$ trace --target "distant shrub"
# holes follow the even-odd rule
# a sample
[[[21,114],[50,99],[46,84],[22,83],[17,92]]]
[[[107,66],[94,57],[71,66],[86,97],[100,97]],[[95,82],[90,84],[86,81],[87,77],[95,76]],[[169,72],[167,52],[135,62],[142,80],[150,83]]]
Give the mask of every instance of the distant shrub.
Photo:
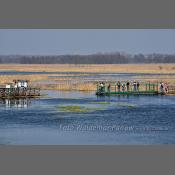
[[[159,66],[159,69],[162,70],[164,68],[161,66]]]

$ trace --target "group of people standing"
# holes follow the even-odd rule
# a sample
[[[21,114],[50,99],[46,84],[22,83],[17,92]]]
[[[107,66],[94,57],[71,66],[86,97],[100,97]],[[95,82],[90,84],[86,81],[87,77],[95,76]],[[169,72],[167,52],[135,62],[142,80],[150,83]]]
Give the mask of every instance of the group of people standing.
[[[137,80],[137,82],[135,81],[132,83],[128,81],[124,83],[119,81],[116,83],[116,85],[118,92],[121,92],[130,91],[132,86],[133,86],[133,90],[135,91],[139,91],[140,84]],[[100,90],[101,92],[105,90],[105,83],[104,82],[100,82]],[[107,86],[108,93],[109,91],[110,93],[111,86],[110,82]]]
[[[128,80],[126,83],[121,83],[119,80],[116,85],[117,85],[118,91],[118,92],[122,91],[122,92],[126,91],[130,91],[130,88],[133,86],[134,91],[139,91],[140,84],[137,80],[137,82],[135,81],[132,83],[131,84]]]
[[[115,88],[118,88],[114,90],[117,90],[115,91],[122,92],[135,91],[139,91],[140,85],[139,81],[135,81],[131,82],[129,81],[123,82],[117,81],[115,85]],[[111,84],[109,83],[108,82],[107,87],[104,82],[100,82],[100,84],[99,88],[100,92],[103,92],[101,93],[105,92],[105,88],[109,93],[111,90]],[[160,92],[163,94],[167,94],[168,92],[168,87],[167,83],[160,82]]]

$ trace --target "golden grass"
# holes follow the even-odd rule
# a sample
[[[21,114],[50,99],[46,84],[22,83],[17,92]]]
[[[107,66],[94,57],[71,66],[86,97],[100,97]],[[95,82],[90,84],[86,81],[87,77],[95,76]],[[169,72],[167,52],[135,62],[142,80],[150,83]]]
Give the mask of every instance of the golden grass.
[[[118,73],[116,72],[127,73],[175,73],[175,64],[100,64],[102,65],[94,64],[23,64],[1,64],[0,67],[0,71],[6,70],[11,71],[13,70],[18,71],[25,71],[30,72],[28,71],[37,72],[84,72],[109,72],[107,73],[113,72]]]
[[[50,76],[49,74],[45,75],[47,74],[41,75],[43,74],[38,74],[36,75],[0,75],[0,85],[4,85],[8,83],[12,83],[14,79],[24,79],[29,80],[29,84],[33,87],[37,87],[42,89],[45,90],[64,90],[68,91],[73,90],[85,91],[89,91],[96,90],[96,84],[92,82],[88,83],[80,81],[71,81],[75,79],[72,78],[69,78],[69,76],[66,78],[59,77],[55,79],[51,80],[57,82],[53,84],[43,84],[38,82],[43,81],[50,81],[49,76]],[[53,74],[52,76],[54,76]]]
[[[146,73],[165,74],[169,73],[170,74],[175,73],[175,64],[117,64],[111,65],[107,64],[103,65],[76,65],[64,64],[34,65],[30,65],[12,64],[8,65],[4,64],[0,64],[0,71],[14,71],[37,72],[65,72],[63,73],[70,72],[80,72],[80,74],[67,74],[65,78],[65,74],[47,74],[25,75],[0,75],[0,84],[4,84],[12,82],[15,79],[25,79],[29,80],[32,86],[36,86],[42,89],[53,90],[64,90],[71,91],[69,90],[90,91],[96,91],[96,83],[92,81],[90,82],[84,82],[82,76],[86,75],[93,76],[93,74],[88,74],[88,72],[95,73]],[[169,84],[175,84],[175,76],[163,75],[161,77],[153,76],[145,76],[140,79],[140,81],[145,81],[156,82],[165,81]],[[45,84],[35,83],[42,81],[53,81],[56,83]],[[57,76],[54,78],[50,79],[49,76]],[[81,76],[75,80],[74,76]],[[135,78],[139,80],[140,76]]]
[[[40,88],[44,90],[57,90],[72,91],[76,90],[81,91],[95,91],[96,89],[96,85],[93,83],[68,83],[65,80],[65,82],[61,84],[60,85],[58,81],[58,84],[53,84],[41,85]]]
[[[16,79],[22,79],[26,80],[24,79],[31,81],[31,82],[36,81],[38,81],[46,79],[46,80],[48,79],[48,75],[0,75],[0,84],[5,84],[11,82]]]

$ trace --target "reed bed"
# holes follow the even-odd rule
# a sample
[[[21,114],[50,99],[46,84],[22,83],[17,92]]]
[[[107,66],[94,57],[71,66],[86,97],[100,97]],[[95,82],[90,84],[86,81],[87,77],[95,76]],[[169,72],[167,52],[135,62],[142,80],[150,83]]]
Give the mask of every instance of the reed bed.
[[[163,74],[170,73],[175,73],[175,64],[99,64],[101,65],[97,64],[9,64],[1,64],[0,67],[0,71],[6,70],[7,71],[19,71],[38,72],[91,72],[91,73],[95,72],[100,73],[98,72],[106,73],[104,72],[112,73],[110,72],[121,73],[165,73]]]
[[[95,80],[87,81],[82,77],[85,76],[93,77],[97,73],[145,73],[166,74],[161,76],[151,76],[147,75],[143,76],[135,76],[136,80],[143,82],[149,81],[153,83],[158,83],[162,81],[171,84],[175,84],[175,76],[170,74],[175,74],[175,64],[126,64],[106,65],[108,64],[102,65],[84,65],[86,64],[80,65],[68,64],[62,65],[58,64],[50,65],[23,65],[11,64],[13,65],[0,64],[0,71],[14,71],[37,72],[46,72],[46,74],[19,75],[0,75],[0,85],[4,85],[12,82],[16,79],[24,79],[29,80],[32,87],[38,87],[42,89],[49,90],[62,90],[69,91],[73,90],[84,91],[95,91],[97,84]],[[60,74],[47,74],[47,72],[60,72]],[[107,84],[111,81],[110,79],[105,83]],[[62,71],[65,74],[61,74]],[[41,83],[45,81],[47,83]],[[71,74],[68,72],[72,72]]]
[[[95,91],[96,89],[96,84],[94,83],[70,83],[65,81],[65,82],[61,84],[57,83],[59,84],[52,84],[40,85],[39,87],[44,90],[55,90],[70,91]]]
[[[43,75],[37,74],[39,75],[0,75],[0,84],[4,84],[12,82],[13,80],[20,79],[28,80],[32,82],[37,81],[46,80],[48,79],[48,75]]]
[[[51,80],[54,82],[55,82],[54,84],[50,83],[47,84],[47,80],[48,81],[50,81],[49,76],[51,75],[0,75],[0,84],[3,85],[14,82],[13,81],[13,80],[18,79],[24,79],[29,80],[29,84],[33,87],[37,87],[42,89],[45,90],[63,90],[67,91],[74,90],[85,91],[89,91],[96,90],[96,83],[94,82],[85,82],[79,79],[75,81],[74,82],[74,78],[69,78],[69,76],[66,78],[58,78]],[[46,84],[44,84],[40,83],[45,80]]]
[[[81,76],[77,79],[76,77],[76,81],[72,76],[71,78],[67,77],[67,78],[58,77],[51,80],[52,81],[50,84],[49,80],[50,81],[49,75],[1,75],[0,78],[0,84],[3,85],[7,84],[8,83],[13,82],[14,79],[26,79],[30,81],[30,85],[35,88],[40,88],[44,90],[59,90],[70,91],[74,90],[83,91],[95,91],[97,86],[97,82],[95,81],[91,81],[87,82],[82,79]],[[145,76],[143,80],[143,77],[137,77],[137,81],[139,81],[141,85],[140,88],[140,90],[144,90],[145,85],[144,87],[145,82],[156,83],[165,82],[169,84],[175,84],[175,75],[173,79],[172,80],[172,75],[169,80],[168,78],[170,77],[166,76],[166,80],[164,76],[163,77],[159,77],[159,79],[155,76],[150,78],[149,76]],[[107,85],[112,82],[110,80],[104,83]],[[46,82],[46,84],[42,84],[41,82]]]

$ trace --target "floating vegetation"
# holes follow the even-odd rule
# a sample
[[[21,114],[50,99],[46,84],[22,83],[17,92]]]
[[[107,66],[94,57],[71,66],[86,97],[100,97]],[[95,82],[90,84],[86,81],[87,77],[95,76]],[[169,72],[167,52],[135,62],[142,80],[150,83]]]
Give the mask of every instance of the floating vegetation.
[[[117,106],[124,107],[135,108],[137,106],[134,104],[123,102],[119,102],[121,103],[117,103]]]
[[[98,110],[100,110],[100,108],[88,108],[84,106],[74,106],[70,105],[72,106],[57,106],[58,109],[63,112],[73,112],[77,113],[75,112],[79,113],[83,113],[90,112]]]
[[[43,97],[47,97],[49,95],[47,94],[42,94],[39,96]]]
[[[112,104],[109,102],[104,102],[100,101],[102,102],[90,102],[93,104],[98,104],[105,105]]]

